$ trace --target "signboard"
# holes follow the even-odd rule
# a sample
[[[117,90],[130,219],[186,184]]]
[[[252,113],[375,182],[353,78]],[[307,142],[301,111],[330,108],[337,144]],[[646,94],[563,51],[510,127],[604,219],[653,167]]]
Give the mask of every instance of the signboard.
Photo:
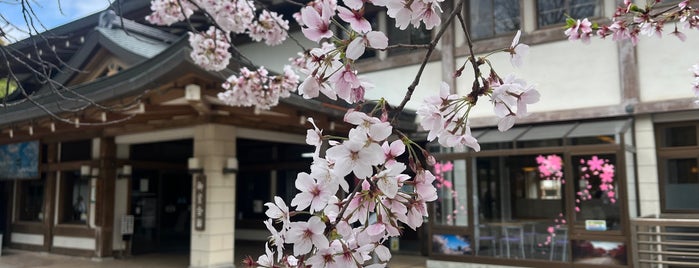
[[[0,146],[0,179],[33,179],[39,177],[38,167],[39,157],[39,141],[33,141],[4,145]]]
[[[585,223],[585,229],[589,231],[605,231],[607,230],[606,221],[604,220],[586,220]]]
[[[194,222],[195,230],[200,231],[205,230],[206,202],[206,175],[202,174],[195,175],[194,190]]]

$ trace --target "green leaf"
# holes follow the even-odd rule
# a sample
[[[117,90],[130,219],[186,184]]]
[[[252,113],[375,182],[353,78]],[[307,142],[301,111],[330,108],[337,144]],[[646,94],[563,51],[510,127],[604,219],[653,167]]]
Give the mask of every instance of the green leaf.
[[[0,99],[4,98],[7,96],[11,94],[17,89],[18,85],[16,81],[8,79],[9,78],[0,78]]]

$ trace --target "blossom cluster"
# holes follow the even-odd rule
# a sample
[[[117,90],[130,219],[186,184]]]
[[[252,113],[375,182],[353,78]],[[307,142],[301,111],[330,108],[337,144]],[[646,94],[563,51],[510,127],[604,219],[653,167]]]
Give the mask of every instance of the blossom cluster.
[[[610,36],[616,41],[629,39],[634,45],[637,44],[639,35],[645,35],[651,37],[662,37],[664,24],[675,23],[674,31],[670,33],[683,41],[686,39],[686,35],[679,30],[682,29],[699,29],[699,10],[690,4],[694,1],[686,0],[682,1],[673,8],[668,10],[658,11],[658,5],[663,1],[648,1],[645,7],[640,7],[631,0],[624,0],[624,2],[618,6],[612,18],[611,24],[607,25],[600,25],[591,22],[586,18],[582,20],[576,20],[572,18],[568,18],[565,33],[569,40],[579,40],[588,43],[593,33],[602,38]]]
[[[499,131],[505,131],[511,128],[517,119],[527,115],[527,105],[538,102],[540,95],[533,85],[528,85],[523,79],[518,79],[513,75],[508,75],[503,79],[492,68],[486,78],[481,75],[480,80],[474,81],[474,86],[471,93],[465,97],[452,94],[449,85],[443,82],[438,96],[430,96],[424,99],[422,105],[418,108],[417,113],[421,118],[421,127],[428,132],[428,142],[437,138],[441,146],[448,147],[459,147],[468,146],[476,151],[480,151],[480,146],[477,141],[472,135],[468,118],[471,108],[475,106],[480,96],[489,96],[494,107],[494,114],[499,117],[498,126]],[[519,42],[522,32],[518,31],[514,38],[510,47],[501,50],[510,54],[511,64],[516,67],[521,67],[523,63],[523,58],[528,52],[528,46]],[[484,57],[475,59],[471,56],[468,60],[479,66],[489,60]],[[466,64],[465,62],[462,67],[456,71],[456,76],[460,75]],[[479,75],[485,73],[478,70]]]
[[[584,43],[589,43],[591,37],[595,34],[601,38],[605,38],[610,35],[614,41],[629,40],[636,46],[639,36],[644,35],[650,37],[662,37],[665,24],[674,23],[674,31],[669,33],[682,41],[686,41],[686,35],[680,30],[699,30],[699,8],[692,5],[695,0],[684,0],[669,9],[657,11],[662,1],[647,1],[646,6],[640,7],[631,0],[625,0],[617,8],[612,18],[611,24],[607,25],[601,25],[591,22],[587,17],[582,20],[578,19],[568,18],[565,32],[564,33],[570,41],[580,40]],[[699,97],[699,75],[697,70],[698,68],[696,64],[690,71],[694,71],[695,75],[694,81],[692,82],[694,94]]]
[[[611,203],[616,203],[616,194],[614,185],[615,175],[615,168],[613,164],[611,164],[609,159],[604,159],[597,156],[592,156],[589,160],[581,159],[580,162],[581,166],[580,169],[581,173],[580,177],[581,185],[584,185],[584,188],[577,192],[576,203],[580,203],[582,201],[589,200],[593,198],[590,191],[593,191],[593,184],[590,182],[591,178],[596,177],[599,179],[599,185],[596,190],[602,191],[604,193],[602,197],[606,199]],[[579,212],[580,208],[576,206],[576,211]]]
[[[205,32],[194,33],[190,32],[189,35],[189,41],[192,46],[192,52],[189,54],[196,64],[207,70],[214,71],[224,69],[229,63],[231,56],[228,50],[230,48],[230,44],[225,40],[227,38],[223,32],[212,26]]]
[[[295,186],[300,191],[291,201],[292,211],[280,197],[275,197],[275,201],[266,203],[268,220],[264,222],[272,235],[265,253],[256,260],[248,259],[247,265],[265,267],[353,267],[362,266],[370,260],[373,251],[378,259],[365,267],[384,267],[390,258],[390,251],[383,244],[388,238],[401,235],[401,223],[413,229],[421,226],[424,217],[428,216],[426,203],[437,199],[436,189],[433,185],[435,176],[414,159],[412,147],[405,146],[406,138],[388,142],[393,130],[389,123],[361,112],[351,110],[344,116],[344,121],[355,126],[344,141],[329,140],[331,147],[325,151],[325,157],[320,156],[320,148],[327,139],[310,117],[313,128],[307,131],[306,143],[315,147],[310,173],[302,172],[297,175]],[[407,150],[410,154],[408,165],[397,160]],[[299,214],[311,214],[304,220],[292,221],[292,217]],[[352,178],[356,185],[351,192],[346,178]],[[293,254],[289,255],[284,253],[285,246],[291,246]],[[337,197],[338,190],[348,196],[342,200]],[[413,176],[406,174],[409,166]],[[273,221],[282,224],[274,225]]]
[[[538,169],[540,178],[544,179],[561,180],[563,177],[562,169],[563,161],[561,157],[555,154],[551,154],[546,156],[540,155],[535,159],[538,165]]]
[[[287,38],[288,22],[277,13],[263,10],[256,19],[257,10],[252,0],[200,0],[196,1],[188,0],[152,0],[151,5],[152,13],[146,17],[149,22],[158,25],[168,25],[188,19],[196,11],[206,12],[216,23],[204,33],[190,33],[190,44],[195,51],[192,56],[196,63],[207,70],[218,71],[225,69],[231,56],[228,50],[231,46],[230,42],[232,33],[238,34],[247,33],[253,40],[258,41],[264,40],[267,45],[279,45]]]
[[[270,75],[264,67],[260,67],[255,71],[251,71],[245,67],[240,69],[240,76],[232,75],[222,85],[225,91],[218,94],[218,98],[228,105],[245,107],[254,106],[260,109],[269,109],[278,104],[280,98],[285,98],[290,96],[291,92],[295,91],[298,85],[299,77],[292,71],[290,66],[285,66],[283,75]]]

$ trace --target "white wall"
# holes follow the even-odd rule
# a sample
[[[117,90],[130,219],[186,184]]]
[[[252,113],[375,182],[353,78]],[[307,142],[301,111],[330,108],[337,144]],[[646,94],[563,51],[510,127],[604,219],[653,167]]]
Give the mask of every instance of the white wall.
[[[96,240],[93,238],[74,237],[60,236],[53,236],[53,247],[66,248],[86,250],[96,250]]]
[[[303,49],[296,44],[292,39],[288,38],[285,42],[280,45],[271,47],[264,44],[264,42],[260,43],[255,42],[242,45],[237,47],[241,52],[255,64],[280,73],[283,69],[283,66],[289,64],[288,58],[297,57],[297,53],[302,51]],[[290,35],[300,41],[303,46],[307,48],[312,48],[320,46],[306,39],[300,31],[296,31]]]
[[[368,79],[376,88],[366,91],[365,98],[369,100],[377,100],[382,97],[388,100],[389,104],[396,106],[400,104],[407,89],[412,82],[419,68],[417,65],[408,66],[368,73],[360,73],[360,75]],[[441,62],[432,62],[427,65],[416,89],[412,96],[411,101],[405,106],[409,109],[416,110],[426,96],[439,94],[441,80]]]
[[[695,30],[681,30],[687,35],[687,39],[684,43],[674,36],[670,34],[674,29],[674,24],[668,23],[664,29],[664,34],[662,38],[642,38],[637,47],[640,82],[641,98],[642,102],[667,100],[681,98],[690,98],[694,96],[690,83],[693,81],[692,73],[688,71],[691,66],[699,63],[699,31]]]
[[[562,110],[619,104],[621,100],[616,43],[606,40],[594,40],[588,45],[563,41],[535,45],[530,47],[530,52],[521,68],[516,69],[509,63],[509,54],[499,53],[490,57],[496,72],[503,77],[509,74],[514,74],[519,78],[526,80],[529,84],[535,84],[537,89],[542,94],[539,102],[528,107],[530,112],[540,112]],[[472,117],[494,116],[488,97],[480,98],[477,108],[470,113]],[[464,72],[457,82],[457,86],[460,94],[468,94],[473,80],[473,72]],[[457,60],[457,65],[463,64],[465,57]],[[489,68],[482,68],[481,71],[488,72]]]
[[[11,242],[21,244],[35,245],[42,246],[44,245],[44,235],[42,234],[27,234],[14,232],[10,234],[10,238]]]

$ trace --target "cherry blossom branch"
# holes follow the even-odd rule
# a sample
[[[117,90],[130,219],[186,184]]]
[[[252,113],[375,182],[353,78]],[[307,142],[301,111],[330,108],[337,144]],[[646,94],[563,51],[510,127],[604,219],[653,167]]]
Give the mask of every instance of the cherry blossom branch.
[[[361,189],[361,183],[357,183],[357,184],[350,195],[346,200],[347,200],[347,203],[343,205],[334,223],[333,222],[333,226],[335,226],[344,218],[344,214],[349,206],[348,205],[354,197],[358,191],[359,192]]]
[[[395,45],[390,45],[383,49],[376,49],[378,50],[385,51],[398,48],[402,48],[419,49],[428,49],[431,47],[430,44],[393,44]]]
[[[464,0],[460,0],[458,5],[457,5],[444,23],[439,32],[435,36],[435,37],[428,45],[429,47],[416,75],[413,81],[407,89],[406,93],[403,99],[396,109],[397,114],[393,116],[392,122],[396,120],[401,111],[405,108],[405,106],[410,100],[414,91],[419,83],[420,79],[425,68],[429,60],[431,55],[434,51],[438,42],[447,29],[449,29],[448,25],[453,21],[454,17],[460,13],[462,9]]]

